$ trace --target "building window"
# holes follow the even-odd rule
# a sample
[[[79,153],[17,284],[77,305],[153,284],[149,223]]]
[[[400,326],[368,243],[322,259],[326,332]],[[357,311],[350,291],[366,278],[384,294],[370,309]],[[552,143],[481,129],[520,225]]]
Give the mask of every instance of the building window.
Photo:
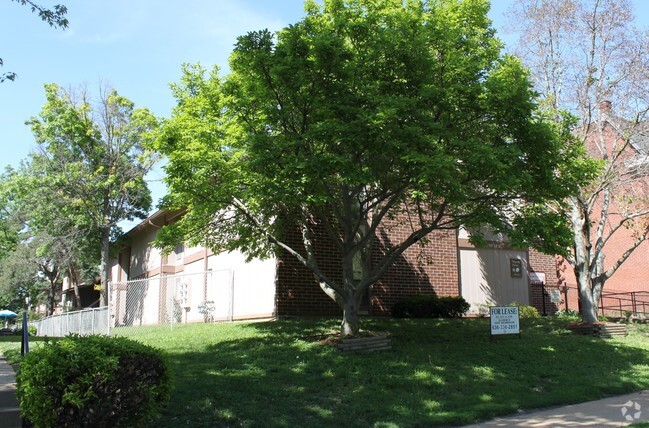
[[[184,246],[183,244],[179,244],[174,250],[174,251],[176,255],[176,260],[181,260],[183,257],[184,250]]]

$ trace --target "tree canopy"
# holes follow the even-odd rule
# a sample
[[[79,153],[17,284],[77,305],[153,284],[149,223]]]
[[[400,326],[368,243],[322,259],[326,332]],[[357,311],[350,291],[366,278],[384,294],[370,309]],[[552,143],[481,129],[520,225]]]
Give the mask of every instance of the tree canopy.
[[[38,117],[32,118],[29,122],[39,147],[32,155],[25,175],[32,185],[32,221],[40,228],[46,228],[52,236],[62,237],[73,231],[81,231],[88,246],[77,245],[76,250],[90,250],[93,242],[101,247],[100,273],[105,290],[109,257],[109,242],[122,232],[117,225],[120,221],[146,217],[151,206],[151,195],[143,176],[152,168],[156,158],[144,145],[149,132],[157,126],[157,120],[147,109],[136,109],[133,102],[120,95],[112,88],[102,88],[95,102],[84,88],[65,90],[54,84],[45,86],[47,102]]]
[[[170,192],[164,202],[168,208],[186,208],[188,214],[160,234],[160,244],[170,246],[178,242],[205,243],[216,251],[238,249],[251,256],[265,256],[278,249],[296,258],[313,273],[321,288],[343,309],[343,335],[358,332],[357,312],[363,294],[409,246],[422,241],[434,230],[489,224],[499,227],[513,222],[521,213],[522,204],[568,194],[582,172],[567,154],[574,151],[568,127],[551,123],[538,111],[528,72],[515,57],[501,55],[502,46],[490,25],[487,1],[325,0],[322,6],[307,0],[305,18],[275,34],[262,30],[240,36],[230,60],[231,73],[221,79],[216,69],[209,74],[199,66],[184,66],[181,82],[172,87],[178,104],[156,140],[155,147],[170,159],[165,168]],[[342,282],[326,276],[313,248],[323,238],[339,250]],[[409,230],[378,258],[372,252],[377,234],[397,224]],[[287,230],[299,230],[302,238],[298,244],[287,239]]]

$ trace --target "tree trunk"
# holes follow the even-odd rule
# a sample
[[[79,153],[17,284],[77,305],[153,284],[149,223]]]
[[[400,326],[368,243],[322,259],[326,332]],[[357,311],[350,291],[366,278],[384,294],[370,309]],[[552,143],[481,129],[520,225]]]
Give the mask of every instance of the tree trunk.
[[[573,267],[578,286],[579,304],[580,315],[583,322],[592,323],[598,321],[597,314],[597,305],[598,299],[594,299],[594,295],[591,280],[591,246],[590,237],[591,233],[590,226],[591,222],[585,206],[578,197],[570,199],[571,213],[571,220],[574,237],[574,263]]]
[[[54,311],[56,303],[56,285],[55,280],[49,279],[48,301],[48,316],[54,315]]]
[[[341,334],[343,337],[348,336],[353,336],[358,335],[360,327],[359,314],[360,299],[353,295],[349,295],[345,303],[343,310],[343,320],[341,326]]]
[[[81,308],[81,303],[79,289],[79,277],[75,268],[73,267],[69,267],[68,272],[69,279],[73,289],[74,299],[74,308]]]
[[[580,313],[583,322],[590,323],[598,322],[597,310],[598,299],[594,299],[593,293],[591,291],[591,285],[589,276],[585,272],[577,277],[579,285]]]
[[[100,302],[100,306],[107,306],[108,302],[108,293],[107,289],[108,279],[109,254],[110,236],[110,227],[105,226],[101,228],[102,236],[101,257],[100,268],[101,293]]]

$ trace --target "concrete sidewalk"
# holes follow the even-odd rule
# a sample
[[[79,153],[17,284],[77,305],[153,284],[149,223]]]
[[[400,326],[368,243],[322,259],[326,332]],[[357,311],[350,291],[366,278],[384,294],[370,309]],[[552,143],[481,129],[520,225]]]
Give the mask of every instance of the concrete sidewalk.
[[[622,427],[642,421],[649,421],[649,390],[577,404],[521,413],[467,426],[464,428],[503,427],[567,428],[572,427]]]
[[[6,361],[4,357],[0,355],[0,425],[4,428],[18,428],[22,427],[19,404],[16,395],[16,382],[14,370]]]

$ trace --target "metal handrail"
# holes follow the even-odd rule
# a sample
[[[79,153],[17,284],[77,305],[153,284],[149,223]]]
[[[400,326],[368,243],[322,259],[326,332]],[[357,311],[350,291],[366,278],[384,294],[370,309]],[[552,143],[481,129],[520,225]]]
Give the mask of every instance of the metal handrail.
[[[632,291],[628,292],[612,291],[603,291],[599,304],[599,310],[602,316],[613,311],[617,312],[621,315],[628,311],[634,316],[643,315],[649,317],[649,291]],[[578,290],[577,286],[565,285],[564,290],[565,298],[567,299],[568,289]]]
[[[645,291],[633,291],[631,292],[603,292],[600,301],[600,310],[602,315],[605,315],[606,311],[618,311],[621,315],[628,311],[633,315],[649,315],[649,292]],[[613,300],[614,302],[610,304],[605,304],[605,300]]]

